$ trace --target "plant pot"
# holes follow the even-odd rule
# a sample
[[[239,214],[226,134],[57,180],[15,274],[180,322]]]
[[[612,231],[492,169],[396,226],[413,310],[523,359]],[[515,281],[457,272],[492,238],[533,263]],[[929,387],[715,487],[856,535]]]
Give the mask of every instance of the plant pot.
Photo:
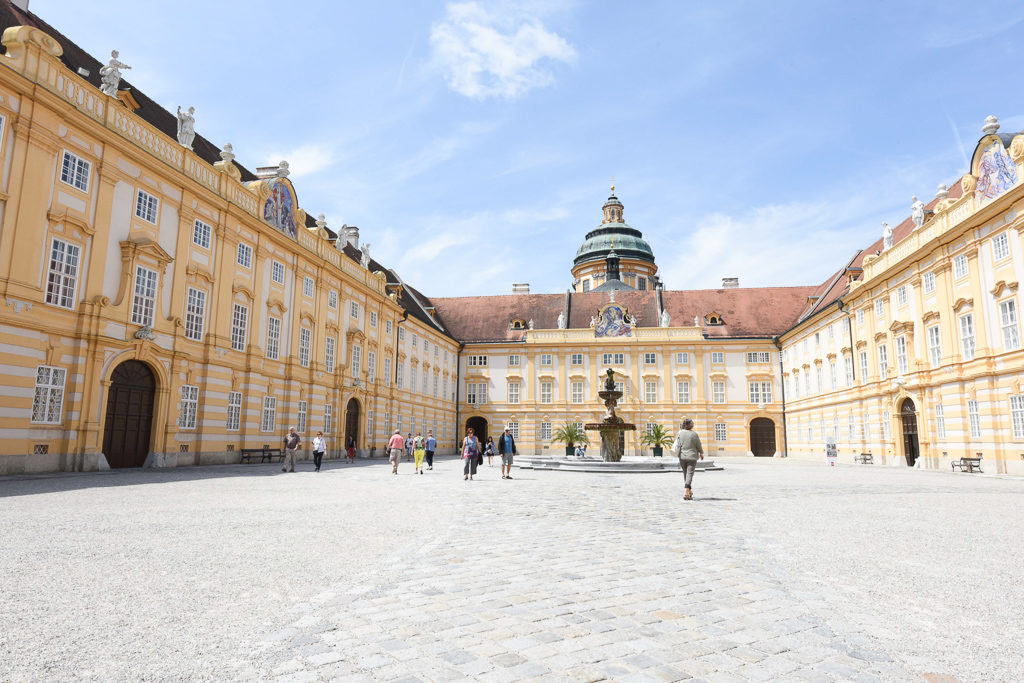
[[[663,457],[663,447],[659,446],[657,446],[653,448],[653,453],[654,457]]]
[[[566,456],[570,456],[574,455],[575,451],[575,446],[571,445],[567,445],[565,448],[565,454]]]

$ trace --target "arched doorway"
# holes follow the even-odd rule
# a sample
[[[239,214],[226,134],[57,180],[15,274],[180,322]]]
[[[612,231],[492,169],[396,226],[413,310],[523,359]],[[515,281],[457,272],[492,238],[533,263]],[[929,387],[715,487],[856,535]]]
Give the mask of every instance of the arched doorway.
[[[901,405],[900,413],[903,437],[904,453],[908,466],[913,466],[919,456],[919,451],[918,428],[915,404],[910,398],[906,398]]]
[[[150,448],[156,381],[153,373],[145,363],[135,360],[128,360],[117,366],[112,373],[107,402],[102,450],[111,468],[143,467]]]
[[[467,429],[471,427],[474,429],[474,433],[482,444],[486,442],[488,435],[488,423],[485,418],[479,416],[469,418],[466,422],[466,427]],[[465,434],[459,436],[458,443],[462,444],[462,438]]]
[[[345,435],[344,440],[344,447],[347,448],[350,441],[355,444],[355,448],[359,448],[359,437],[358,435],[360,415],[360,408],[359,403],[355,398],[351,398],[348,403],[346,409]]]
[[[751,420],[749,428],[750,446],[752,454],[757,457],[773,457],[776,451],[775,426],[771,419],[762,417]]]

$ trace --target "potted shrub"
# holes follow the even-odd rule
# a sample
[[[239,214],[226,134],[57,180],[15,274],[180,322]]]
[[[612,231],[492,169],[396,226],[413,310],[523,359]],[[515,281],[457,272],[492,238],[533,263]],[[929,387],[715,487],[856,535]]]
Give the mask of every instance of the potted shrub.
[[[654,457],[662,457],[664,447],[670,447],[674,442],[676,436],[660,424],[652,424],[644,433],[641,437],[641,443],[652,447]]]
[[[553,433],[552,442],[566,444],[566,455],[570,456],[574,454],[576,444],[588,444],[589,440],[584,430],[577,423],[571,422],[567,422],[555,429]]]

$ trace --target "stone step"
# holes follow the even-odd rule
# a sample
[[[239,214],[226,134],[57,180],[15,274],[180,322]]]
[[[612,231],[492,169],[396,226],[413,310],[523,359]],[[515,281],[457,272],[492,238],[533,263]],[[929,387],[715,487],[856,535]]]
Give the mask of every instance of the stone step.
[[[681,472],[676,459],[633,459],[616,462],[606,462],[593,458],[582,458],[560,459],[539,457],[535,458],[519,456],[515,460],[515,464],[522,469],[527,469],[555,471],[590,472],[647,473]],[[706,459],[697,463],[697,470],[710,471],[722,470],[722,466],[716,466],[713,460]]]

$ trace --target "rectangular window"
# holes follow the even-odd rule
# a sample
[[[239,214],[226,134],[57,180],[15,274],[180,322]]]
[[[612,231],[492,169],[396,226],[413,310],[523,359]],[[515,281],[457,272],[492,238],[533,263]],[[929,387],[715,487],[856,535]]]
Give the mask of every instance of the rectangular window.
[[[212,230],[211,226],[197,219],[194,221],[192,239],[193,243],[205,249],[209,249],[210,245]]]
[[[644,365],[656,365],[657,361],[656,360],[656,353],[644,353]]]
[[[404,363],[398,362],[396,369],[396,385],[398,389],[402,389],[404,382]]]
[[[831,390],[836,390],[838,381],[837,378],[837,366],[835,361],[830,361],[829,365],[830,375],[830,380]]]
[[[543,442],[549,442],[552,437],[552,422],[540,422],[540,440]]]
[[[870,411],[865,414],[863,426],[864,440],[869,442],[871,439],[871,430],[870,426],[872,421],[872,417]]]
[[[280,284],[284,284],[285,272],[285,268],[284,264],[273,260],[272,265],[271,278],[273,282]]]
[[[47,280],[46,303],[66,308],[73,308],[75,303],[75,294],[81,247],[55,238],[52,242]]]
[[[712,389],[713,403],[725,403],[726,400],[725,395],[725,383],[722,381],[714,381],[712,384]]]
[[[586,292],[590,291],[590,287],[591,283],[589,279],[583,281],[583,292]]]
[[[857,326],[863,326],[865,321],[865,311],[862,307],[862,309],[857,310],[856,314]]]
[[[908,356],[906,340],[906,336],[900,336],[895,338],[895,347],[897,367],[898,374],[902,375],[908,373]]]
[[[266,396],[263,399],[261,423],[261,431],[266,432],[273,432],[276,428],[276,397]]]
[[[336,349],[336,340],[332,337],[325,338],[325,368],[327,373],[331,374],[335,371]]]
[[[854,379],[853,370],[853,361],[851,357],[847,356],[844,359],[845,370],[846,386],[852,388]]]
[[[571,384],[571,399],[572,403],[584,403],[584,383],[581,381],[573,381]]]
[[[676,361],[677,365],[689,365],[689,352],[676,352]]]
[[[750,403],[756,405],[772,403],[772,383],[769,381],[752,381],[748,383],[749,398]]]
[[[690,403],[690,381],[679,380],[676,384],[677,394],[677,403],[686,404]]]
[[[334,290],[330,290],[328,294],[328,304],[329,308],[336,309],[338,305],[338,292]]]
[[[469,383],[467,386],[467,401],[471,404],[481,405],[486,403],[486,395],[487,383]]]
[[[975,356],[975,338],[973,320],[973,314],[965,314],[959,318],[963,360],[972,360]]]
[[[882,380],[888,377],[888,351],[886,345],[882,344],[878,348],[879,376]]]
[[[961,279],[967,276],[968,272],[968,261],[966,255],[956,255],[953,260],[953,270],[955,279]]]
[[[247,338],[248,314],[249,310],[247,306],[237,303],[233,303],[231,345],[233,350],[244,352],[246,350]]]
[[[187,294],[185,325],[185,337],[192,340],[201,341],[203,336],[205,313],[206,292],[201,290],[189,287]]]
[[[352,347],[352,377],[358,377],[361,372],[361,347],[357,345]],[[413,369],[413,380],[411,388],[415,389],[415,366]]]
[[[508,428],[511,436],[515,439],[519,439],[520,432],[519,427],[519,422],[514,420],[507,422]]]
[[[938,439],[945,439],[946,437],[944,418],[944,408],[942,404],[936,404],[934,408],[936,423],[936,434]]]
[[[827,335],[830,340],[834,339],[834,329],[835,325],[834,324],[830,324],[827,328]]]
[[[411,344],[412,348],[417,348],[418,344],[418,337],[416,333],[412,333]]]
[[[432,396],[436,399],[439,395],[439,383],[440,379],[439,372],[435,371],[433,378]]]
[[[848,419],[848,441],[852,444],[856,439],[856,425],[854,416],[851,414]]]
[[[90,171],[90,163],[87,161],[65,150],[63,154],[60,177],[61,181],[84,192],[88,192],[88,187]]]
[[[712,352],[712,364],[724,364],[724,352]]]
[[[277,318],[272,317],[268,318],[266,353],[267,359],[275,360],[279,360],[280,346],[281,320]]]
[[[883,411],[882,420],[882,432],[884,441],[890,439],[890,413],[887,411]]]
[[[301,367],[309,367],[310,363],[311,343],[311,331],[307,328],[300,328],[299,341],[299,362]]]
[[[198,397],[198,386],[186,385],[181,387],[181,398],[179,406],[180,410],[179,427],[183,429],[195,429],[197,421]]]
[[[615,391],[625,393],[625,383],[621,381],[616,381],[615,384]]]
[[[333,404],[325,404],[324,409],[324,433],[329,435],[332,431],[333,423]]]
[[[374,419],[375,415],[373,410],[368,411],[367,424],[367,433],[368,439],[372,442],[375,435],[374,423]],[[435,427],[434,428],[436,432],[436,420],[434,423]]]
[[[770,352],[748,352],[746,355],[747,359],[747,363],[756,364],[756,363],[765,364],[770,362]],[[829,329],[832,329],[830,325]]]
[[[658,399],[657,392],[657,381],[652,381],[645,381],[645,403],[656,403]]]
[[[932,367],[938,367],[941,363],[942,356],[940,330],[938,325],[927,328],[927,333],[929,353]]]
[[[875,317],[880,320],[884,318],[885,314],[885,304],[884,300],[880,299],[875,302]]]
[[[238,264],[246,268],[252,268],[253,250],[251,246],[243,243],[238,244],[236,259]]]
[[[404,342],[406,337],[405,332],[405,328],[399,328],[398,332],[398,336],[399,342]]]
[[[378,315],[375,311],[371,311],[369,317],[369,323],[371,328],[377,328],[378,324]]]
[[[924,294],[929,294],[934,292],[936,288],[936,283],[934,273],[928,272],[923,274],[922,279],[922,285]]]
[[[241,416],[242,396],[241,392],[235,391],[230,391],[228,397],[226,428],[229,431],[238,431],[240,428]]]
[[[391,387],[391,373],[392,363],[391,358],[385,358],[383,364],[384,379],[384,383],[386,387]]]
[[[583,354],[579,353],[572,353],[570,357],[570,364],[573,366],[583,366]]]
[[[508,367],[520,367],[520,355],[508,355]]]
[[[31,422],[41,424],[61,424],[63,412],[63,399],[65,391],[66,369],[52,366],[38,366],[35,383],[33,401]]]
[[[1008,236],[1006,232],[1003,232],[992,239],[993,256],[996,261],[1009,257],[1009,251]]]
[[[157,271],[137,265],[132,310],[132,320],[133,324],[153,326],[155,302],[158,278]]]
[[[624,353],[605,353],[602,357],[602,364],[606,366],[615,365],[624,365]]]
[[[376,364],[376,353],[373,351],[368,351],[367,362],[367,382],[375,382]]]
[[[1014,440],[1024,440],[1024,395],[1010,395],[1011,420]]]
[[[552,354],[545,353],[540,355],[540,365],[543,367],[550,367],[553,363]]]
[[[483,367],[488,365],[488,357],[483,355],[478,356],[476,355],[468,356],[468,365],[471,367]]]
[[[820,346],[820,334],[819,332],[815,332],[814,337],[814,342],[816,347]]]
[[[804,395],[811,395],[811,376],[809,370],[804,372]]]
[[[541,382],[540,387],[540,403],[551,403],[553,391],[552,390],[553,386],[551,382]]]
[[[999,303],[1000,318],[1004,350],[1014,350],[1020,348],[1019,332],[1018,328],[1015,301],[1016,300],[1010,299]]]
[[[410,380],[409,387],[410,391],[416,391],[417,387],[418,375],[418,366],[412,365],[410,369]]]
[[[861,381],[866,382],[869,376],[869,364],[868,353],[865,351],[861,351],[859,355],[860,361]]]
[[[304,276],[303,285],[303,295],[306,297],[313,297],[315,290],[315,283],[314,278],[308,276]]]
[[[350,307],[350,317],[354,319],[359,319],[359,309],[360,307],[358,302],[352,301]]]
[[[715,423],[715,441],[723,442],[727,440],[726,423]]]
[[[908,301],[908,294],[907,287],[908,286],[904,285],[897,288],[897,306],[901,308],[907,305]]]
[[[816,384],[817,392],[820,393],[824,390],[823,381],[823,373],[821,365],[816,365],[815,370],[816,380]]]
[[[140,189],[137,192],[137,196],[135,212],[136,216],[150,223],[157,224],[158,202],[158,198]]]
[[[969,430],[970,438],[975,439],[980,439],[981,435],[979,409],[977,400],[967,400],[969,423]]]
[[[507,402],[511,404],[518,404],[520,400],[520,382],[509,382],[507,386]]]

